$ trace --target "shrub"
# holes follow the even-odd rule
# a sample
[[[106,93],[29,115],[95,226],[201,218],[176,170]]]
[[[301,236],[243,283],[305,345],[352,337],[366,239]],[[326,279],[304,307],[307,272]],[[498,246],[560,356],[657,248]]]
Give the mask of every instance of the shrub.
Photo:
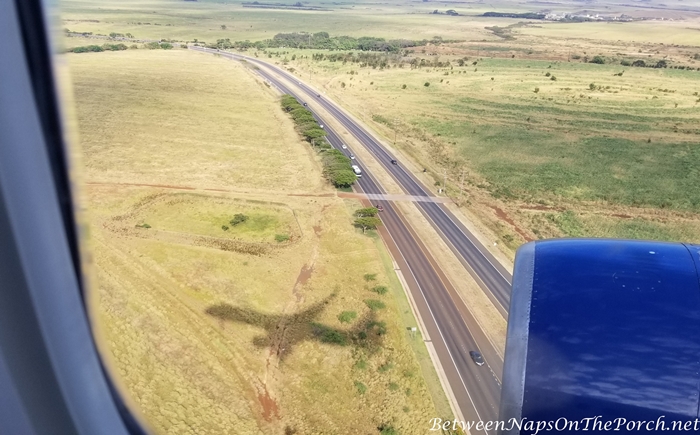
[[[233,219],[229,222],[231,226],[235,226],[242,223],[246,222],[249,218],[245,215],[240,213],[234,215]]]
[[[377,428],[380,431],[380,435],[398,435],[398,431],[391,426],[389,425],[383,425]]]
[[[136,225],[137,228],[143,228],[147,229],[152,227],[148,224],[146,223],[142,223],[144,224]]]
[[[354,311],[343,311],[342,313],[338,315],[338,318],[341,323],[349,323],[357,317],[357,313]]]
[[[430,86],[430,82],[425,82],[424,85],[425,87],[429,87]]]
[[[605,62],[605,60],[602,56],[598,55],[597,55],[593,57],[593,59],[589,62],[591,63],[600,64],[604,64]]]
[[[290,240],[290,236],[285,234],[279,234],[275,235],[275,241],[279,243],[285,242]]]
[[[362,382],[356,381],[355,380],[354,384],[360,394],[364,394],[366,392],[367,388]]]
[[[558,79],[553,75],[550,77],[550,80],[555,81]]]
[[[391,382],[390,382],[388,386],[389,390],[392,391],[397,391],[399,389],[399,385],[397,383]]]
[[[225,225],[222,225],[222,230],[227,231],[229,230],[229,227]]]
[[[596,85],[594,83],[590,83],[589,85],[589,89],[591,90],[595,90],[596,89]]]
[[[551,74],[552,73],[548,72],[544,75],[547,77],[551,76]]]
[[[372,274],[368,273],[364,275],[363,278],[366,282],[375,281],[376,279],[377,274]]]
[[[369,300],[365,300],[366,305],[372,310],[384,309],[386,306],[382,301],[371,299],[367,299]]]
[[[364,370],[367,368],[367,364],[366,360],[362,359],[360,359],[354,364],[354,368],[358,369],[359,370]]]
[[[537,93],[540,91],[539,87],[535,87],[534,91],[532,92]]]
[[[342,346],[344,346],[348,343],[345,335],[339,331],[333,329],[321,324],[316,323],[312,323],[312,331],[314,335],[319,338],[321,342],[335,344]]]
[[[376,286],[372,288],[372,291],[381,295],[383,295],[387,293],[388,292],[388,288],[385,286]]]
[[[404,83],[402,86],[402,89],[406,89],[407,87],[406,83],[405,85]]]

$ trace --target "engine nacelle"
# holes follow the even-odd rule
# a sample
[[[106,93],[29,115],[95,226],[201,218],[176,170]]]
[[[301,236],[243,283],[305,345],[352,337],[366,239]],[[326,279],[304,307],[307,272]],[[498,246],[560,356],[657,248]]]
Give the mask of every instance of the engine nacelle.
[[[690,433],[687,422],[695,422],[698,416],[700,380],[700,286],[699,282],[700,246],[669,243],[596,239],[561,239],[528,243],[520,248],[516,256],[506,346],[500,419],[539,422],[559,422],[559,427],[546,427],[538,433],[573,433],[575,421],[580,431],[588,423],[587,433],[611,433],[614,429],[639,433]],[[515,427],[506,434],[534,433]],[[630,422],[653,422],[630,430]],[[673,426],[675,421],[686,422],[686,427]],[[563,424],[573,425],[562,431]]]

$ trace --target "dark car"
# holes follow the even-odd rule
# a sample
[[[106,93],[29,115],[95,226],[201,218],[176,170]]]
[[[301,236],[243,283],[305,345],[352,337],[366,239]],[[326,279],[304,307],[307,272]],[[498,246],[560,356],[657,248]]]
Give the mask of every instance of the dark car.
[[[471,358],[477,366],[483,366],[485,362],[482,356],[479,352],[475,351],[470,351],[469,354]]]
[[[391,162],[391,164],[396,165],[398,164],[397,160],[393,159],[389,162]]]
[[[317,97],[319,98],[322,96],[319,94],[317,94]]]
[[[306,107],[307,105],[308,104],[304,102],[303,105],[304,106]]]
[[[383,206],[378,204],[377,203],[376,208],[379,212],[383,212],[384,210]]]

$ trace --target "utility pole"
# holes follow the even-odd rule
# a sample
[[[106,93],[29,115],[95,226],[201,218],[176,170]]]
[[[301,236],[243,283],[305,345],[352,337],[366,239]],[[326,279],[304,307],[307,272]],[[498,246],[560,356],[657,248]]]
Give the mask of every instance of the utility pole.
[[[460,184],[460,199],[462,199],[463,190],[464,174],[465,172],[463,168],[462,172]]]

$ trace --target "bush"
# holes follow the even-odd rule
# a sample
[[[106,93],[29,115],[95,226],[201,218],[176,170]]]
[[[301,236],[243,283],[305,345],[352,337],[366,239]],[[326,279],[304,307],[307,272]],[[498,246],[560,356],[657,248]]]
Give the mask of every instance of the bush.
[[[382,301],[371,299],[367,299],[369,300],[365,300],[366,305],[372,310],[384,309],[386,306]]]
[[[425,87],[429,87],[430,86],[430,82],[425,82],[424,85]]]
[[[402,89],[406,89],[407,87],[406,83],[405,85],[404,83],[402,86]]]
[[[229,227],[225,225],[222,225],[222,230],[227,231],[229,230]]]
[[[372,288],[372,291],[378,294],[383,295],[387,293],[388,292],[388,288],[385,286],[376,286]]]
[[[397,391],[399,389],[399,385],[397,383],[391,382],[390,382],[388,386],[389,390],[392,391]]]
[[[341,323],[349,323],[357,317],[357,312],[353,311],[343,311],[342,313],[338,315],[338,318]]]
[[[380,435],[398,435],[398,431],[391,426],[389,425],[383,425],[377,428],[380,431]]]
[[[279,243],[285,242],[290,240],[290,236],[285,234],[279,234],[275,235],[275,241]]]
[[[366,282],[375,281],[376,279],[377,274],[372,274],[368,273],[364,275],[363,278]]]
[[[356,381],[355,380],[354,384],[360,394],[364,394],[366,392],[367,388],[362,382]]]
[[[148,224],[146,223],[142,223],[144,224],[136,225],[137,228],[143,228],[147,229],[152,227]]]
[[[249,218],[245,215],[240,213],[234,215],[233,219],[229,222],[231,226],[235,226],[242,223],[246,222]]]
[[[595,57],[589,62],[592,63],[599,64],[603,64],[605,63],[605,59],[602,56],[598,55],[597,56],[593,56]]]
[[[539,87],[535,87],[534,91],[532,92],[537,93],[540,91]]]
[[[335,344],[342,346],[344,346],[348,343],[345,335],[339,331],[333,329],[321,324],[316,323],[312,323],[312,331],[315,336],[319,338],[321,342]]]

